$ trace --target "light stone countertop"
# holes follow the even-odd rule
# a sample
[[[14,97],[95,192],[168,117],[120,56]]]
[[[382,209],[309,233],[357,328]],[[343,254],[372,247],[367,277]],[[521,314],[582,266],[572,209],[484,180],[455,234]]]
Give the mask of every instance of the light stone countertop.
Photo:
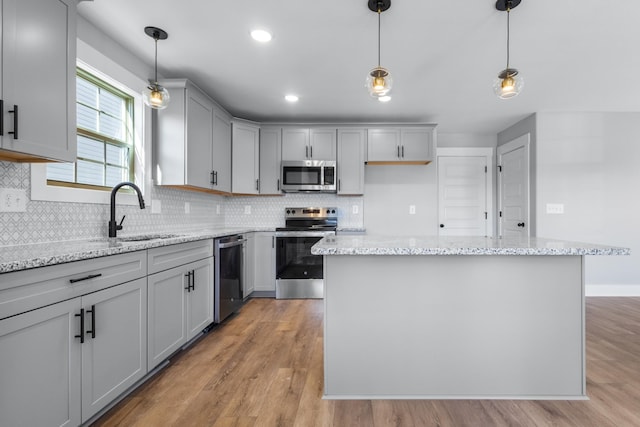
[[[229,228],[207,229],[197,232],[168,232],[146,233],[145,236],[161,236],[172,235],[174,237],[139,241],[124,241],[119,239],[133,237],[129,235],[123,235],[116,238],[98,238],[86,240],[61,241],[20,245],[0,246],[0,280],[2,280],[1,274],[17,271],[113,255],[137,251],[158,247],[194,241],[217,238],[228,235],[260,231],[274,231],[273,227],[269,228]]]
[[[532,237],[524,239],[479,237],[471,236],[450,236],[444,237],[436,236],[402,237],[367,235],[343,236],[327,236],[312,247],[311,254],[320,255],[630,255],[630,248],[616,247],[594,244]]]

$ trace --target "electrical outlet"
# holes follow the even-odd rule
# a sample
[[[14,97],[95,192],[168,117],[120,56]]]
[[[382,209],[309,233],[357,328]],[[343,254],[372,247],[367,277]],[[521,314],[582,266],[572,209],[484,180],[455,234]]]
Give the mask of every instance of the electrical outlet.
[[[26,190],[22,189],[16,189],[2,188],[0,191],[0,212],[26,212],[26,203],[27,199],[26,194]]]
[[[221,211],[220,205],[216,205],[216,214],[219,215],[220,215]]]
[[[358,214],[359,212],[359,206],[357,205],[353,205],[352,208],[352,213],[354,214]]]
[[[414,205],[410,205],[409,208],[409,214],[411,215],[415,215],[416,213],[416,206]]]
[[[190,202],[185,202],[184,207],[184,213],[186,214],[190,214],[191,209],[190,206]]]
[[[553,204],[549,203],[547,204],[546,205],[546,213],[549,214],[564,214],[564,204]]]
[[[157,199],[152,199],[151,204],[151,213],[154,214],[161,214],[161,200]]]
[[[244,213],[248,215],[252,214],[251,213],[251,205],[245,205],[244,208]]]

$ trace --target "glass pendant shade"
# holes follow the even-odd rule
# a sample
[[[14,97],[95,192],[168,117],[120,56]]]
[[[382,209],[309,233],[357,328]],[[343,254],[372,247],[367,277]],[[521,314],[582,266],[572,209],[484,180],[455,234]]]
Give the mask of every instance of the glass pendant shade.
[[[374,67],[367,76],[366,82],[366,86],[371,96],[377,98],[383,97],[388,95],[392,88],[393,81],[389,71],[382,67]]]
[[[170,96],[168,91],[157,83],[148,85],[143,92],[143,102],[148,106],[154,109],[163,109],[167,107],[170,100]]]
[[[517,96],[522,90],[524,86],[524,80],[517,69],[509,68],[502,71],[494,82],[493,88],[496,95],[502,99],[508,99]]]

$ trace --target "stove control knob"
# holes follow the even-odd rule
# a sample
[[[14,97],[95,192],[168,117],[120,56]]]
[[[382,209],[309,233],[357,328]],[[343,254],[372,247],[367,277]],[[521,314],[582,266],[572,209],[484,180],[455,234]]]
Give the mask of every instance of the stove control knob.
[[[286,214],[290,214],[290,210],[287,209],[286,212]]]
[[[337,212],[334,210],[332,210],[331,213],[334,214]]]
[[[292,210],[291,213],[294,214],[297,212],[294,210]]]
[[[331,211],[328,209],[326,211],[327,214],[330,214]]]

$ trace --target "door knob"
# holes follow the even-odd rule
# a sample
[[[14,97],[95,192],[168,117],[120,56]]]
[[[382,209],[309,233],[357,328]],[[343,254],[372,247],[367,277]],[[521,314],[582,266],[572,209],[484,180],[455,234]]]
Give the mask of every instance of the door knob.
[[[523,227],[521,228],[525,227],[525,223],[523,222],[521,222],[516,225],[519,227]]]

